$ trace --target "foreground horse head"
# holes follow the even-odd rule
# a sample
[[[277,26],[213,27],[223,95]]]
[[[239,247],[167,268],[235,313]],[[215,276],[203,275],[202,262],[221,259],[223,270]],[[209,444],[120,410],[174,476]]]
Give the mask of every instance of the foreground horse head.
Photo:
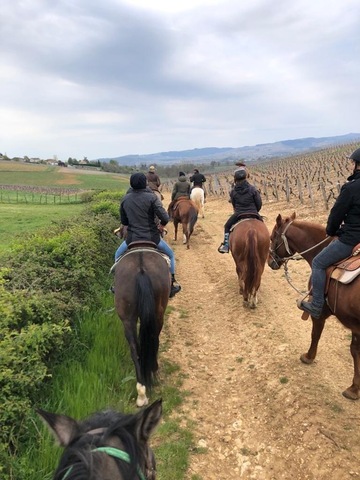
[[[159,346],[159,338],[163,325],[164,316],[169,298],[171,283],[171,278],[168,263],[164,256],[154,248],[146,247],[139,247],[128,251],[117,263],[115,269],[115,308],[123,324],[126,338],[129,344],[131,356],[135,367],[138,396],[136,402],[139,407],[147,404],[146,388],[151,389],[154,383],[158,367],[157,359]],[[137,328],[138,320],[140,325],[139,331]]]
[[[270,240],[269,232],[264,222],[256,218],[246,218],[237,223],[230,235],[229,242],[230,248],[236,267],[240,289],[240,293],[243,297],[244,305],[254,309],[257,305],[257,293],[261,283],[261,279],[268,255]]]
[[[181,224],[183,231],[183,244],[186,244],[188,250],[190,246],[189,242],[198,218],[198,211],[196,206],[192,200],[185,198],[181,198],[175,202],[173,208],[171,216],[174,224],[174,240],[177,240],[178,225]]]
[[[190,199],[195,203],[196,207],[198,210],[199,215],[203,218],[205,217],[204,212],[204,204],[205,200],[204,191],[202,188],[198,187],[194,187],[191,192],[190,197]]]
[[[343,392],[344,397],[355,400],[360,398],[360,298],[359,294],[360,288],[360,275],[352,283],[344,284],[336,279],[330,278],[326,298],[326,303],[320,318],[316,319],[312,317],[312,325],[311,342],[308,352],[301,355],[300,359],[304,363],[309,364],[313,363],[317,353],[318,344],[327,318],[331,315],[335,315],[342,324],[352,332],[352,337],[350,349],[354,364],[353,384]],[[294,212],[290,217],[282,217],[279,213],[271,235],[271,243],[268,264],[272,269],[277,270],[290,257],[296,253],[301,254],[311,267],[313,258],[332,240],[326,237],[325,227],[315,223],[297,220]]]
[[[148,445],[148,441],[151,434],[160,421],[162,413],[162,401],[158,400],[148,407],[134,415],[110,411],[98,412],[86,420],[79,422],[70,417],[40,410],[36,411],[40,416],[61,446],[65,449],[54,475],[53,480],[103,480],[107,479],[120,480],[156,480],[156,468],[155,459],[151,449]]]

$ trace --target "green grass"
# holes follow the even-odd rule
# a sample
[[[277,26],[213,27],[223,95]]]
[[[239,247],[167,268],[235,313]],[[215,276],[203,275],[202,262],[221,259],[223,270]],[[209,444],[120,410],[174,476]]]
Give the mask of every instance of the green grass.
[[[68,352],[67,359],[53,371],[52,381],[44,395],[44,400],[39,406],[43,409],[67,414],[76,418],[83,418],[95,411],[110,407],[128,413],[135,412],[136,380],[127,342],[124,337],[122,324],[113,309],[113,297],[105,293],[101,310],[86,314],[79,320],[77,345]],[[150,402],[158,398],[163,398],[163,420],[150,441],[156,457],[158,470],[157,480],[183,480],[187,471],[190,453],[193,449],[192,424],[181,416],[181,407],[185,393],[180,390],[181,384],[179,367],[173,363],[161,361],[161,381],[151,394]],[[50,480],[57,464],[62,450],[54,443],[53,439],[35,415],[32,421],[34,428],[33,439],[25,450],[17,455],[16,461],[22,466],[22,471],[26,473],[23,480]]]
[[[83,190],[99,189],[116,190],[125,190],[129,187],[129,182],[128,178],[122,175],[102,172],[93,172],[89,173],[75,168],[51,166],[36,165],[14,162],[8,162],[2,161],[0,164],[0,185],[13,185],[51,187],[61,188],[65,189],[67,188]]]
[[[78,215],[84,207],[84,204],[59,205],[42,205],[20,204],[0,204],[0,254],[6,251],[16,241],[16,237],[21,237],[22,234],[33,232],[48,225],[53,221],[58,221]]]

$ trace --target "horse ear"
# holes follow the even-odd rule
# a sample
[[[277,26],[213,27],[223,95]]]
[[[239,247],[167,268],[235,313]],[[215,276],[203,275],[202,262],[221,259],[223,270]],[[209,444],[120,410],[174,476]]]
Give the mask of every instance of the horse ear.
[[[156,401],[136,415],[137,419],[136,426],[136,435],[138,440],[147,442],[147,441],[159,423],[162,416],[162,399]]]
[[[292,219],[290,220],[294,220],[296,217],[296,212],[294,211],[290,218]]]
[[[64,447],[68,446],[75,437],[79,434],[80,430],[79,425],[75,420],[70,417],[64,415],[60,415],[52,413],[39,409],[36,410],[36,411],[60,445]]]
[[[282,219],[281,214],[278,214],[277,218],[276,219],[276,223],[277,227],[280,227],[282,223]]]

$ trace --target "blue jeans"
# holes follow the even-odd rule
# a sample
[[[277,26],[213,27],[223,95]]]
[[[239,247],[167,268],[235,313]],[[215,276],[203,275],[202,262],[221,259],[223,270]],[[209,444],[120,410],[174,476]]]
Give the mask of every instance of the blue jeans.
[[[324,303],[324,295],[326,283],[326,268],[335,263],[350,256],[354,246],[345,244],[337,239],[335,239],[326,247],[313,259],[311,279],[313,291],[313,297],[312,304],[318,307],[322,307]]]
[[[161,238],[159,244],[158,242],[157,248],[164,253],[170,258],[170,273],[174,275],[175,273],[175,265],[176,267],[174,253],[170,246]],[[126,253],[125,252],[128,248],[126,241],[123,241],[122,243],[117,250],[115,254],[115,262],[122,254]]]

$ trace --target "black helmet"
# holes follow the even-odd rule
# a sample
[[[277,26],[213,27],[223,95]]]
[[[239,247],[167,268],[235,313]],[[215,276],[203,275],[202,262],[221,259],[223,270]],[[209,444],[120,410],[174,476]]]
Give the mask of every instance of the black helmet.
[[[246,169],[242,168],[237,170],[234,173],[234,180],[237,181],[246,179],[247,175]]]
[[[348,158],[356,162],[359,162],[360,164],[360,148],[359,148],[355,150]]]

